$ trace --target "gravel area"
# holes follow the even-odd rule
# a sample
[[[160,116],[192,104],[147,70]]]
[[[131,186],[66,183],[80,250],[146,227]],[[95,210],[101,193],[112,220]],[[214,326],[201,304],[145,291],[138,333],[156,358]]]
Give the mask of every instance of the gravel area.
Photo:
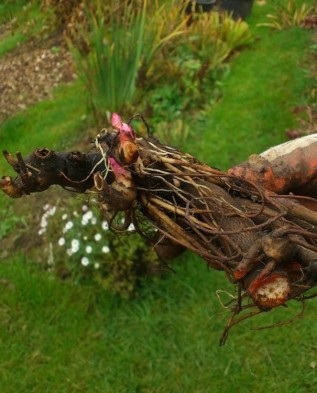
[[[15,50],[0,58],[0,122],[2,122],[11,116],[37,102],[44,99],[52,98],[54,88],[60,84],[71,82],[76,76],[71,56],[67,49],[61,44],[61,40],[56,37],[40,43],[34,41],[18,46]]]

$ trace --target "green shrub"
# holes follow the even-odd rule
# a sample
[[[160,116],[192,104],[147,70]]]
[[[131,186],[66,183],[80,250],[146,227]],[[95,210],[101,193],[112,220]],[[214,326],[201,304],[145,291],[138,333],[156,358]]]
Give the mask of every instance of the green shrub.
[[[100,220],[93,210],[85,204],[81,206],[77,202],[77,206],[65,206],[45,205],[40,220],[38,234],[42,239],[46,253],[42,252],[37,258],[48,269],[63,279],[70,278],[76,282],[81,283],[88,281],[94,281],[100,284],[105,290],[127,298],[133,296],[141,282],[150,271],[157,270],[159,263],[155,252],[142,236],[136,233],[132,223],[124,234],[120,232],[120,236],[109,229],[108,222]]]
[[[288,0],[281,5],[276,5],[273,14],[268,14],[267,17],[269,20],[269,22],[259,24],[259,26],[265,26],[270,27],[277,30],[282,30],[296,26],[301,26],[304,22],[307,17],[314,12],[314,7],[309,5],[305,3],[300,4],[295,0]]]
[[[235,21],[227,14],[220,14],[214,11],[208,14],[197,13],[190,25],[186,26],[185,33],[177,37],[177,44],[164,48],[156,53],[151,67],[152,79],[143,79],[148,82],[143,84],[146,94],[145,98],[148,114],[156,124],[166,121],[170,122],[179,117],[185,112],[196,112],[215,100],[218,94],[217,81],[222,73],[227,70],[227,63],[230,57],[240,48],[253,42],[253,37],[246,22],[240,20]]]
[[[104,126],[109,111],[128,112],[139,111],[140,107],[157,122],[174,118],[175,112],[172,108],[176,106],[176,112],[180,112],[198,109],[207,98],[211,98],[215,80],[215,74],[236,50],[251,43],[253,39],[247,24],[241,20],[235,21],[228,15],[215,12],[208,14],[196,13],[189,24],[189,18],[177,0],[168,1],[142,2],[142,7],[138,0],[123,2],[119,12],[106,12],[108,7],[97,1],[97,7],[86,4],[86,17],[88,21],[88,27],[83,29],[81,33],[91,50],[88,55],[77,49],[76,55],[79,73],[84,79],[91,98],[90,105],[99,124]],[[165,113],[167,107],[171,107],[172,116]],[[160,114],[164,107],[164,115]],[[159,100],[163,105],[157,105]],[[172,104],[170,100],[178,102]]]

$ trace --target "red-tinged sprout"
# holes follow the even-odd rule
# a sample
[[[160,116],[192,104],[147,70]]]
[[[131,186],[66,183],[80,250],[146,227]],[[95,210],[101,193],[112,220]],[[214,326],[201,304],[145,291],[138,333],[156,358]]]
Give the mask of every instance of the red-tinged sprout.
[[[122,126],[122,120],[121,116],[114,112],[111,117],[111,123],[112,125],[115,129],[120,130]]]
[[[137,160],[138,156],[138,150],[137,146],[135,142],[136,136],[132,128],[129,124],[123,122],[121,116],[116,113],[113,113],[111,119],[112,126],[119,132],[120,146],[119,150],[120,160],[126,165],[132,164]]]
[[[130,140],[134,141],[136,137],[136,136],[132,128],[129,124],[125,123],[122,123],[122,126],[119,132],[120,132],[120,138],[130,138]]]
[[[109,158],[109,163],[113,171],[115,178],[117,184],[121,184],[127,189],[131,189],[135,190],[135,186],[132,180],[132,178],[130,172],[120,165],[114,158],[110,157]]]
[[[94,179],[96,189],[101,192],[101,206],[106,205],[108,210],[119,211],[125,211],[129,209],[135,200],[137,195],[136,188],[131,176],[130,172],[121,166],[113,157],[109,157],[109,165],[110,165],[115,177],[115,181],[108,185],[107,182],[102,181],[99,176]]]
[[[132,129],[128,124],[124,123],[123,124],[121,130],[119,131],[120,143],[120,150],[119,148],[120,160],[126,165],[128,165],[134,163],[138,158],[138,149],[135,140],[135,135]]]
[[[136,136],[132,128],[129,124],[123,122],[121,116],[116,113],[113,113],[111,119],[111,123],[114,128],[119,131],[120,137],[120,141],[125,140],[130,140],[134,141]]]
[[[116,180],[119,181],[123,178],[131,178],[131,177],[130,173],[117,162],[114,157],[109,157],[108,159],[111,167],[115,176]]]
[[[122,211],[126,211],[131,208],[131,206],[135,200],[136,196],[136,189],[128,171],[127,171],[118,164],[115,159],[111,158],[109,161],[116,179],[109,185],[100,172],[94,173],[94,188],[98,194],[99,206],[105,217],[108,220],[115,215],[115,212]]]

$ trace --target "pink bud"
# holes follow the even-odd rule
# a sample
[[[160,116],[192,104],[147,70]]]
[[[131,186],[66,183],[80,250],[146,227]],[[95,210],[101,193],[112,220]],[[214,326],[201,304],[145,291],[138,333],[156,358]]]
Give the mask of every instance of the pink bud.
[[[113,127],[119,130],[121,129],[122,125],[122,120],[121,116],[116,113],[113,113],[111,119],[111,123]]]
[[[135,139],[135,134],[131,126],[126,123],[122,123],[122,125],[120,131],[124,133],[124,134],[132,139]]]
[[[122,167],[113,157],[109,157],[108,159],[112,169],[116,177],[124,176],[124,177],[128,176],[129,172]]]

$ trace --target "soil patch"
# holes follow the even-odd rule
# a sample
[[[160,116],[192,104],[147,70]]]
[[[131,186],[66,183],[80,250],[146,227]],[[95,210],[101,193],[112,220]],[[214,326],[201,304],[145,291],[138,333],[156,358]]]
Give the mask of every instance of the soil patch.
[[[2,122],[11,116],[37,102],[44,99],[48,99],[53,97],[53,89],[62,83],[68,83],[72,81],[76,78],[75,67],[74,69],[72,58],[63,41],[61,36],[54,36],[43,41],[33,40],[21,45],[11,52],[0,58],[0,122]]]

